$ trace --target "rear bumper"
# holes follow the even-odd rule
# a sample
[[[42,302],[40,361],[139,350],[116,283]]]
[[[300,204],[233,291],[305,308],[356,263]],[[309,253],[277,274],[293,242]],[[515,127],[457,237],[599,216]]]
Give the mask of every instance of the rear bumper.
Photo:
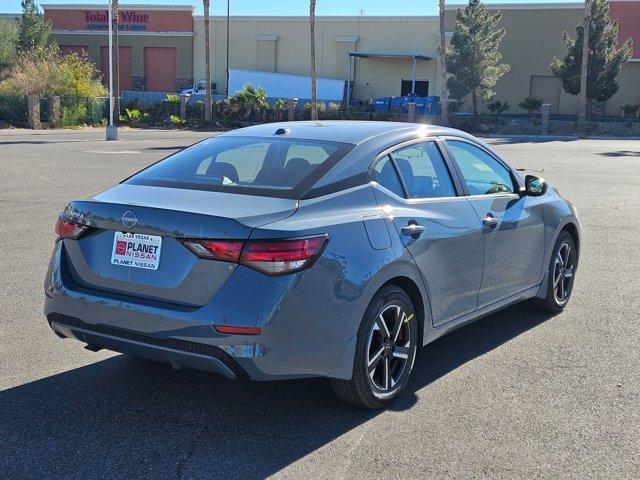
[[[345,379],[351,376],[357,323],[335,320],[359,318],[353,314],[353,302],[326,302],[335,293],[336,277],[334,272],[319,264],[303,274],[284,277],[268,277],[240,265],[218,292],[206,305],[197,308],[168,304],[84,288],[75,282],[65,262],[63,242],[57,242],[45,282],[45,314],[52,329],[59,335],[85,342],[90,350],[106,349],[168,363],[177,368],[186,367],[212,371],[230,378],[247,378],[253,380],[273,380],[322,376]],[[214,324],[261,327],[261,335],[233,335],[219,333],[213,328]],[[319,295],[319,289],[327,288],[327,293]]]
[[[193,368],[217,373],[231,379],[248,379],[249,375],[232,357],[219,347],[172,339],[162,339],[112,327],[99,326],[86,323],[77,318],[57,313],[50,313],[47,317],[50,326],[55,333],[64,338],[74,338],[87,344],[85,348],[94,351],[106,349],[134,356],[171,364],[175,369],[186,368]]]

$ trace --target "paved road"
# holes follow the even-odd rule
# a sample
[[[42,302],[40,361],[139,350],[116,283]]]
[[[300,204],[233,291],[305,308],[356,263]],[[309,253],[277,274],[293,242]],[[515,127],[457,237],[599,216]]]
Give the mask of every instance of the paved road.
[[[69,199],[85,196],[105,188],[147,164],[204,136],[198,133],[146,131],[123,133],[121,142],[106,144],[100,131],[55,133],[0,132],[0,312],[0,478],[146,478],[150,479],[259,478],[439,478],[640,478],[640,174],[640,141],[626,140],[547,141],[495,140],[493,145],[516,165],[545,170],[544,176],[575,202],[583,223],[583,253],[572,303],[565,312],[552,318],[519,305],[468,326],[422,349],[406,393],[388,412],[357,411],[336,401],[323,380],[237,384],[209,374],[144,363],[107,352],[89,353],[78,342],[58,340],[50,331],[42,314],[42,280],[54,239],[53,220]]]

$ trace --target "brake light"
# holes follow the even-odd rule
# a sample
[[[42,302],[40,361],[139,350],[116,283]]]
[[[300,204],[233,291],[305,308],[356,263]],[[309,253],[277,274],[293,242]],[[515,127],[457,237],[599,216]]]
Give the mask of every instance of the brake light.
[[[244,242],[237,240],[225,241],[227,240],[181,240],[183,244],[199,257],[237,263],[239,261],[240,255]]]
[[[198,257],[203,258],[242,264],[271,276],[289,274],[308,268],[313,265],[322,252],[328,240],[328,235],[321,235],[312,237],[272,240],[267,239],[240,241],[242,240],[216,240],[182,239],[181,242]]]
[[[61,216],[56,221],[55,232],[58,235],[59,239],[76,239],[80,237],[89,227],[76,223],[70,221]]]
[[[268,275],[279,275],[288,274],[308,268],[313,265],[322,252],[328,239],[328,235],[295,239],[275,240],[256,240],[248,241],[242,251],[240,259],[241,264],[248,266]]]

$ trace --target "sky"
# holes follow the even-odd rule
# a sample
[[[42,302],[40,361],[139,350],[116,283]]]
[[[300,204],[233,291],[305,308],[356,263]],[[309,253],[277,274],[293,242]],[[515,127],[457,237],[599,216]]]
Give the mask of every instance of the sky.
[[[437,0],[403,0],[399,1],[379,0],[317,0],[316,15],[434,15],[438,13]],[[266,0],[230,0],[231,10],[231,15],[308,15],[308,0],[279,0],[270,2]],[[196,14],[202,14],[202,2],[197,0],[172,0],[165,2],[158,0],[136,0],[124,1],[120,0],[122,4],[175,4],[196,5]],[[0,0],[0,13],[21,12],[20,0]],[[84,0],[46,0],[38,3],[90,4],[106,5],[108,1]],[[211,0],[212,7],[210,11],[212,15],[221,15],[226,14],[226,0]],[[514,3],[533,3],[532,0],[486,0],[487,4]],[[449,0],[449,3],[463,3],[465,0]],[[548,3],[553,0],[539,0],[534,3]],[[577,1],[575,0],[555,0],[559,1]]]

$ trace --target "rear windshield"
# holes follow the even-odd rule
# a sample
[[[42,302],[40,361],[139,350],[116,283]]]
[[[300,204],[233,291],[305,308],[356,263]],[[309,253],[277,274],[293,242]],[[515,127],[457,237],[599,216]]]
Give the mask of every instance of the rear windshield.
[[[281,138],[262,138],[221,136],[206,140],[179,152],[141,171],[125,181],[125,183],[191,189],[222,191],[294,198],[305,192],[349,151],[354,147],[343,143]]]

